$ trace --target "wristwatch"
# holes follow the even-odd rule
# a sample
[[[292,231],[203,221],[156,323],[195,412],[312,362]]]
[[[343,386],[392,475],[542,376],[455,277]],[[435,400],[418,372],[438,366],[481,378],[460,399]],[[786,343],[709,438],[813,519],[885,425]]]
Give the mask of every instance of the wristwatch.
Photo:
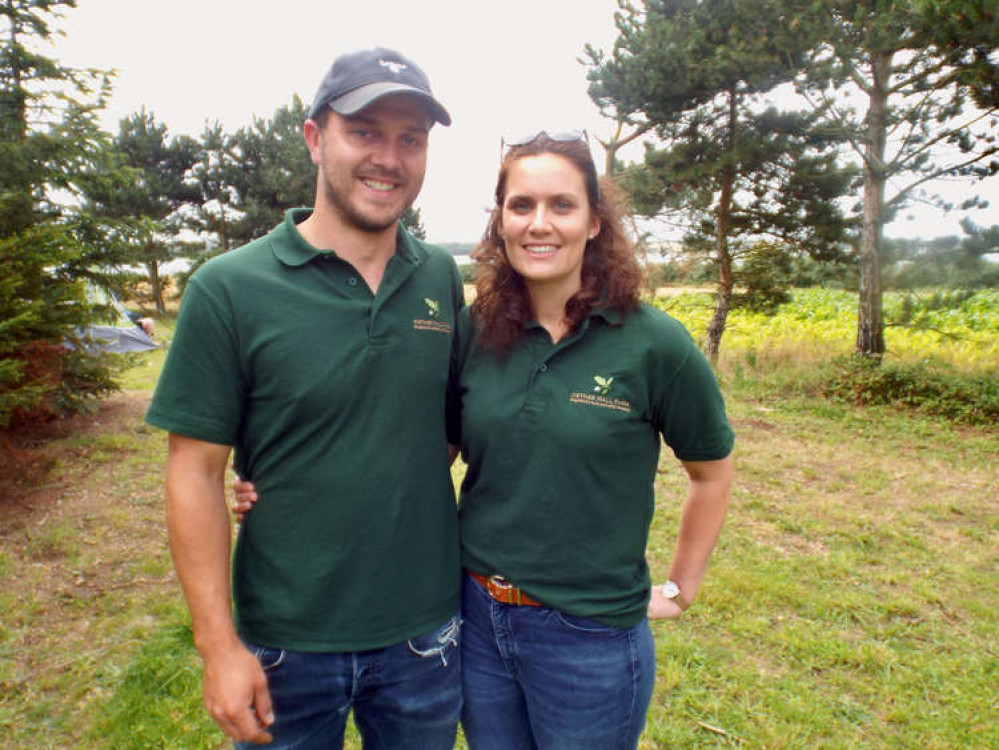
[[[680,608],[682,612],[687,609],[690,603],[682,594],[678,584],[671,580],[661,585],[661,591],[666,598],[675,602]]]

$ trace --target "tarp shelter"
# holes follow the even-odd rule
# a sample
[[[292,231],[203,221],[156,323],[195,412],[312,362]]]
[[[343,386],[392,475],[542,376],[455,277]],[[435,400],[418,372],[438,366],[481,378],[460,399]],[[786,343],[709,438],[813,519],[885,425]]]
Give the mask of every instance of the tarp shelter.
[[[144,351],[160,348],[158,344],[138,326],[121,303],[105,290],[92,283],[87,286],[87,298],[93,303],[102,307],[104,311],[102,315],[83,331],[84,337],[89,339],[94,347],[117,353]]]

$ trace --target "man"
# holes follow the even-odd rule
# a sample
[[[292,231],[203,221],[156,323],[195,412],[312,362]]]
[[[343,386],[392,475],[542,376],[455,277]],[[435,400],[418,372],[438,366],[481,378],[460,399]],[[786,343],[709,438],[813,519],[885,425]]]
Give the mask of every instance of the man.
[[[460,574],[456,512],[449,474],[444,421],[444,398],[454,320],[462,303],[460,278],[451,255],[417,241],[400,228],[397,220],[418,194],[424,178],[429,130],[435,121],[449,126],[450,115],[434,97],[423,71],[397,52],[380,48],[338,57],[322,82],[302,132],[318,172],[315,208],[294,210],[269,235],[208,262],[193,276],[183,298],[176,333],[146,420],[169,431],[167,517],[172,555],[190,609],[196,646],[204,662],[204,704],[223,731],[238,742],[301,748],[341,746],[347,716],[352,708],[366,748],[451,748],[461,704],[458,642]],[[241,525],[232,563],[234,615],[230,612],[229,525],[223,485],[231,446],[239,475],[252,479],[263,499]]]

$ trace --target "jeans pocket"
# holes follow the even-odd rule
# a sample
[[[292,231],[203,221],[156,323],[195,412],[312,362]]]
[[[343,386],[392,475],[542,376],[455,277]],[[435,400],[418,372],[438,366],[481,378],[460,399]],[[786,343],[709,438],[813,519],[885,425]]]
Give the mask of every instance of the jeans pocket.
[[[284,664],[287,655],[285,650],[266,647],[254,646],[250,646],[250,649],[261,666],[264,672],[270,672],[277,669]]]
[[[459,647],[460,632],[462,621],[456,616],[449,620],[442,626],[407,641],[410,652],[421,658],[439,658],[443,667],[447,667],[449,662]]]
[[[627,629],[606,625],[586,617],[573,615],[555,610],[551,610],[552,620],[564,629],[574,633],[589,634],[589,635],[611,637],[620,636],[627,633]]]

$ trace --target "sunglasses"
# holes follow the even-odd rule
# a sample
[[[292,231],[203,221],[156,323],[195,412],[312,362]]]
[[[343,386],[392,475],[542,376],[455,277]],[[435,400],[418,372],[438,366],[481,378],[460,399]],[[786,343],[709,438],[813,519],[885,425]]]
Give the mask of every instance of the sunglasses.
[[[507,139],[501,137],[501,161],[511,149],[528,145],[532,143],[543,136],[555,142],[569,143],[581,141],[589,145],[587,130],[579,130],[553,131],[540,130],[515,138]]]

